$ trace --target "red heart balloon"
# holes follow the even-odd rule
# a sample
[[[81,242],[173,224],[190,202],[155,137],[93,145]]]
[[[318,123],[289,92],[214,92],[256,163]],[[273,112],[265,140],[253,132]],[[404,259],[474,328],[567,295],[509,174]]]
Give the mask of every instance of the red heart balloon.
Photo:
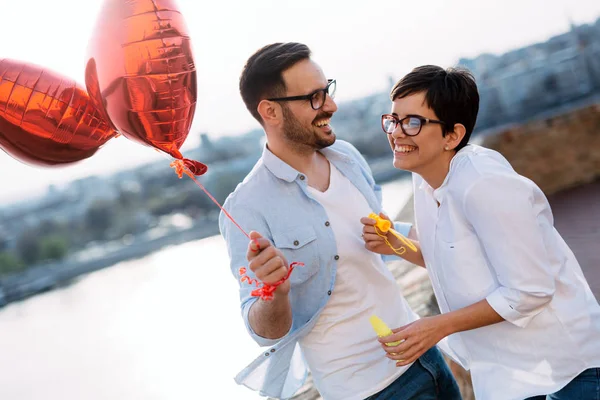
[[[183,158],[179,150],[187,138],[193,119],[197,97],[196,73],[190,40],[183,16],[173,0],[105,0],[89,43],[85,78],[87,89],[97,107],[104,108],[107,116],[115,128],[127,138],[163,151],[179,159]]]
[[[106,142],[117,135],[116,131],[110,127],[91,101],[85,89],[73,80],[50,70],[36,65],[8,59],[0,59],[0,147],[7,153],[18,160],[27,164],[46,167],[73,163],[90,157]]]

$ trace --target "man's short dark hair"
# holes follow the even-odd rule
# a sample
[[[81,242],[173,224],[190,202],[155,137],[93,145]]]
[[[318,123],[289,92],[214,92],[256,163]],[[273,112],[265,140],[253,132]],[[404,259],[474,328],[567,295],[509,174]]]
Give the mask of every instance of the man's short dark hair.
[[[424,92],[427,106],[434,111],[438,119],[445,122],[446,126],[442,125],[443,135],[452,130],[456,123],[464,124],[466,130],[466,134],[455,150],[459,150],[467,145],[475,125],[479,108],[479,94],[474,77],[468,70],[461,68],[449,68],[445,70],[439,66],[425,65],[414,69],[400,80],[391,90],[390,97],[392,101],[418,93]]]
[[[242,98],[247,108],[255,119],[262,124],[262,119],[257,110],[258,105],[263,99],[284,96],[286,91],[286,87],[282,75],[283,72],[298,62],[302,60],[310,58],[311,51],[305,44],[290,42],[288,43],[276,43],[265,46],[254,53],[247,61],[240,77],[239,87]]]

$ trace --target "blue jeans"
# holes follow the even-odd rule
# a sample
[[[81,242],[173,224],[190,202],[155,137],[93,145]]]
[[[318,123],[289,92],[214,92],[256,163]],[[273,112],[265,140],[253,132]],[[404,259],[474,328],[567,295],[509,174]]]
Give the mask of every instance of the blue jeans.
[[[443,358],[441,353],[437,347],[434,347],[425,353],[407,370],[402,375],[386,388],[379,392],[364,400],[458,400],[462,399],[458,386],[448,366]]]
[[[564,387],[556,393],[545,395],[531,397],[525,400],[600,400],[600,368],[591,368],[584,371],[577,376]]]

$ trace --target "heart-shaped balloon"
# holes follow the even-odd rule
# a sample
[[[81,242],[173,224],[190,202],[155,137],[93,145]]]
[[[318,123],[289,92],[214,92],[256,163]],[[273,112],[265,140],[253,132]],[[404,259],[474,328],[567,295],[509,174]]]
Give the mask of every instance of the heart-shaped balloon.
[[[187,138],[193,119],[197,97],[196,72],[190,38],[182,15],[173,0],[105,0],[89,43],[85,79],[87,88],[97,107],[103,108],[112,125],[127,138],[163,151],[178,159],[183,158],[179,150]]]
[[[110,126],[99,111],[91,101],[84,87],[73,80],[53,71],[36,65],[9,59],[0,59],[0,148],[16,159],[27,164],[46,167],[68,164],[88,158],[110,139],[117,136],[117,132]]]

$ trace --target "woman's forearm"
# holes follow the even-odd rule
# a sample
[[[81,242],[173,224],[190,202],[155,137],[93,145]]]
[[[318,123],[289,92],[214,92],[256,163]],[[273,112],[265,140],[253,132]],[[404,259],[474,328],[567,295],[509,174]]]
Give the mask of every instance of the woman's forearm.
[[[398,252],[397,255],[409,262],[422,267],[426,267],[419,243],[417,240],[407,239],[416,247],[417,251],[414,251],[400,241],[398,238],[394,237],[390,242],[390,243]],[[404,248],[406,250],[403,252],[401,251],[400,248]],[[398,253],[403,253],[399,254]]]
[[[437,316],[445,336],[455,333],[479,328],[504,321],[504,320],[490,305],[484,298],[483,300],[458,310],[443,314]]]

